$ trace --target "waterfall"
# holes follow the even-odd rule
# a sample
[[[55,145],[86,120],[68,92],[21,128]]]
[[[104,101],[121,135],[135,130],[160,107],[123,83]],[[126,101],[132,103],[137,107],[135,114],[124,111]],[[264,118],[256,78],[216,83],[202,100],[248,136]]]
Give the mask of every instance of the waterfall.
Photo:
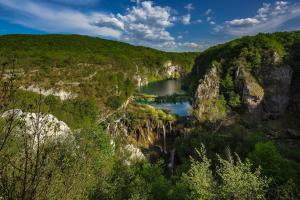
[[[170,169],[171,174],[173,174],[174,164],[175,150],[176,149],[172,149],[170,153],[170,161],[168,165],[169,171]]]
[[[163,129],[163,145],[164,153],[167,153],[166,140],[166,133],[165,126],[164,123],[162,127]]]

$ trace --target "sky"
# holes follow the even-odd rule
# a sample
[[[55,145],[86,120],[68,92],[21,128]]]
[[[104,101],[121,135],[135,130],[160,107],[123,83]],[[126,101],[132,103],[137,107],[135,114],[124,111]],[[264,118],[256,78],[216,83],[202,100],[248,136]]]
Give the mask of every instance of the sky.
[[[202,51],[208,47],[247,35],[254,35],[261,32],[268,32],[300,30],[300,0],[277,1],[273,0],[28,0],[0,0],[0,34],[47,34],[51,33],[72,34],[78,34],[87,35],[120,41],[136,45],[146,46],[167,51]]]

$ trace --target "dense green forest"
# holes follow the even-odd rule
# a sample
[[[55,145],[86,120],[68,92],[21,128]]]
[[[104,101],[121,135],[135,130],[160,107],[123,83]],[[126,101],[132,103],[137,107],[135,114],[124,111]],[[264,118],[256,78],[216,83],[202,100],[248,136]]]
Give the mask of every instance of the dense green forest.
[[[15,71],[19,76],[19,84],[24,86],[33,85],[37,85],[46,89],[53,88],[58,90],[63,89],[69,92],[75,93],[81,97],[91,96],[96,98],[99,109],[110,108],[114,109],[120,106],[135,90],[137,79],[140,77],[148,82],[166,78],[164,64],[169,61],[174,65],[180,66],[182,75],[187,74],[191,69],[198,53],[170,53],[139,46],[135,46],[124,43],[85,36],[75,35],[2,35],[0,38],[0,55],[1,65],[8,64],[5,66],[7,72],[12,69],[13,59]]]
[[[248,199],[293,200],[300,199],[300,167],[299,118],[294,110],[298,109],[295,97],[299,94],[300,32],[264,34],[239,39],[210,48],[199,55],[194,63],[197,53],[169,53],[102,39],[75,35],[12,35],[0,36],[1,91],[0,98],[0,199],[67,199],[148,200],[167,199],[214,200],[225,199],[244,200]],[[170,60],[183,68],[185,86],[193,102],[193,109],[190,116],[180,117],[163,110],[133,102],[121,109],[117,109],[137,89],[132,77],[137,73],[150,81],[166,79],[162,72],[164,63]],[[237,71],[245,70],[246,78],[260,85],[268,97],[268,91],[282,91],[278,89],[267,88],[271,85],[277,86],[278,80],[268,79],[267,84],[264,74],[273,74],[272,70],[290,67],[293,71],[290,86],[290,97],[286,111],[279,116],[267,115],[259,121],[252,120],[252,113],[248,112],[247,105],[236,78]],[[19,86],[35,83],[45,88],[56,88],[77,93],[77,97],[64,100],[54,95],[43,95],[38,92],[26,91]],[[208,86],[214,85],[214,81],[219,82],[217,95],[203,103],[206,108],[214,107],[204,111],[202,115],[197,115],[199,107],[194,106],[199,96],[198,90],[205,91],[204,96],[212,91]],[[50,113],[70,127],[71,133],[55,135],[56,125],[52,131],[52,124],[44,120],[52,120],[45,113]],[[167,138],[169,149],[156,150],[158,144],[149,140],[161,140]],[[217,67],[217,80],[205,78],[213,67]],[[110,116],[105,123],[99,121],[104,116]],[[23,114],[14,113],[14,109],[22,109]],[[198,88],[206,79],[208,84]],[[278,104],[268,104],[267,98],[263,104],[270,105]],[[262,112],[269,112],[268,107]],[[109,132],[112,130],[127,130]]]

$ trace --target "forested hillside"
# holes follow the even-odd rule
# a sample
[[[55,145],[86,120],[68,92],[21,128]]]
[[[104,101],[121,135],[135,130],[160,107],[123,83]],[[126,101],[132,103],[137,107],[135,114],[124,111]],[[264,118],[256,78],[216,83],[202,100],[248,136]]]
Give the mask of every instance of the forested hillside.
[[[96,38],[74,35],[12,35],[0,36],[0,131],[0,199],[27,199],[154,200],[266,200],[300,200],[300,125],[299,121],[300,95],[299,73],[300,61],[300,32],[261,34],[256,36],[246,37],[213,47],[201,53],[169,53]],[[188,116],[180,116],[171,112],[133,99],[127,100],[130,96],[135,95],[137,86],[153,81],[180,77],[184,78],[184,86],[190,93],[183,95],[191,105]],[[150,99],[173,100],[175,105],[180,104],[180,95],[157,96],[149,94],[141,94]]]
[[[137,85],[141,85],[151,81],[168,78],[168,67],[174,66],[178,66],[178,75],[182,76],[190,71],[197,53],[169,53],[139,46],[134,46],[124,43],[85,36],[75,35],[4,35],[0,37],[0,55],[1,65],[5,65],[5,69],[7,73],[12,69],[12,65],[14,64],[15,71],[18,75],[18,85],[25,87],[30,86],[36,88],[36,86],[45,89],[61,90],[71,95],[68,96],[91,97],[96,99],[99,108],[118,108],[133,92]]]

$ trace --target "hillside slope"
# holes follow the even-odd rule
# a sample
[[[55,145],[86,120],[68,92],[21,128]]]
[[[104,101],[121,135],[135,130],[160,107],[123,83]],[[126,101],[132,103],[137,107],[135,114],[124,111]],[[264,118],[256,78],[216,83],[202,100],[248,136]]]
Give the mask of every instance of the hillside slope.
[[[4,35],[0,37],[0,64],[5,67],[4,75],[7,77],[14,64],[15,71],[18,78],[18,85],[33,92],[42,89],[42,93],[60,96],[63,100],[76,97],[85,98],[95,98],[99,108],[118,108],[132,93],[137,85],[145,84],[149,81],[157,80],[174,77],[186,74],[192,67],[196,53],[168,53],[144,47],[134,46],[124,43],[85,36],[75,35]]]

